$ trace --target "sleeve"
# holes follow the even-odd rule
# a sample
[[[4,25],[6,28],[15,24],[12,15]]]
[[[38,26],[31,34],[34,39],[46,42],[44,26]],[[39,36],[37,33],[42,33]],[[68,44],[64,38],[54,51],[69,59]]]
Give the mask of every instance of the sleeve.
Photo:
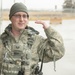
[[[62,58],[65,52],[65,50],[63,40],[60,34],[56,31],[50,27],[48,28],[45,30],[44,30],[46,34],[47,38],[47,39],[42,38],[40,43],[38,47],[38,52],[40,60],[42,60],[42,55],[44,50],[45,50],[44,55],[44,60],[43,58],[44,62],[46,62],[53,61],[55,56],[55,60],[57,60],[61,58],[61,56]]]
[[[2,59],[3,47],[2,40],[0,38],[0,73],[1,71]]]

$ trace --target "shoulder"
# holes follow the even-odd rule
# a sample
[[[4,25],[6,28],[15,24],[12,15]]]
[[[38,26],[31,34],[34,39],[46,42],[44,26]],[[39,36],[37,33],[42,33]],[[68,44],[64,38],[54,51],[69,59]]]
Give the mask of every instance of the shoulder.
[[[4,45],[3,46],[3,41],[1,37],[1,34],[0,37],[0,52],[1,50],[2,49]]]
[[[7,40],[8,36],[9,35],[5,32],[1,34],[0,37],[0,45],[1,43],[4,44]]]
[[[38,36],[39,32],[33,28],[28,26],[27,29],[28,29],[28,33],[31,34],[37,34]]]

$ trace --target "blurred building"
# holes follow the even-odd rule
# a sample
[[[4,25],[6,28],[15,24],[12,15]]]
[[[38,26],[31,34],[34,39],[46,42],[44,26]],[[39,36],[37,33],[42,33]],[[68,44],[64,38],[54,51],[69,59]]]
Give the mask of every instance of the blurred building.
[[[63,7],[63,11],[66,12],[75,12],[75,0],[64,0]]]

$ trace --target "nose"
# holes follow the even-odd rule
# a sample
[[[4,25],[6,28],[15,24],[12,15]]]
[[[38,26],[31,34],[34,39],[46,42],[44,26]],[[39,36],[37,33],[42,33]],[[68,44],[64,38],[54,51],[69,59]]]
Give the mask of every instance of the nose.
[[[20,18],[20,21],[23,21],[24,19],[22,15]]]

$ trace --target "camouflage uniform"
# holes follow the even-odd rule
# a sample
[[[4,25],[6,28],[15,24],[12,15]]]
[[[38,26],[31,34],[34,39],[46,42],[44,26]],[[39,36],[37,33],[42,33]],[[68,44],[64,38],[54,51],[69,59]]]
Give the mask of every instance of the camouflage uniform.
[[[26,27],[26,29],[21,31],[21,35],[17,38],[13,38],[15,37],[11,34],[11,23],[7,28],[6,26],[5,32],[1,35],[0,40],[0,68],[1,72],[0,70],[1,74],[0,75],[17,75],[18,71],[22,68],[21,67],[25,70],[25,74],[23,75],[37,75],[35,74],[34,73],[35,69],[40,61],[42,60],[42,55],[44,48],[45,50],[44,59],[44,63],[48,62],[53,61],[54,55],[56,60],[57,60],[61,58],[61,56],[62,58],[64,54],[64,50],[63,41],[60,35],[54,30],[50,27],[44,30],[46,34],[47,38],[48,39],[46,39],[41,36],[40,37],[38,32],[39,31],[37,31],[30,27]],[[21,63],[23,60],[23,65],[21,65]]]

